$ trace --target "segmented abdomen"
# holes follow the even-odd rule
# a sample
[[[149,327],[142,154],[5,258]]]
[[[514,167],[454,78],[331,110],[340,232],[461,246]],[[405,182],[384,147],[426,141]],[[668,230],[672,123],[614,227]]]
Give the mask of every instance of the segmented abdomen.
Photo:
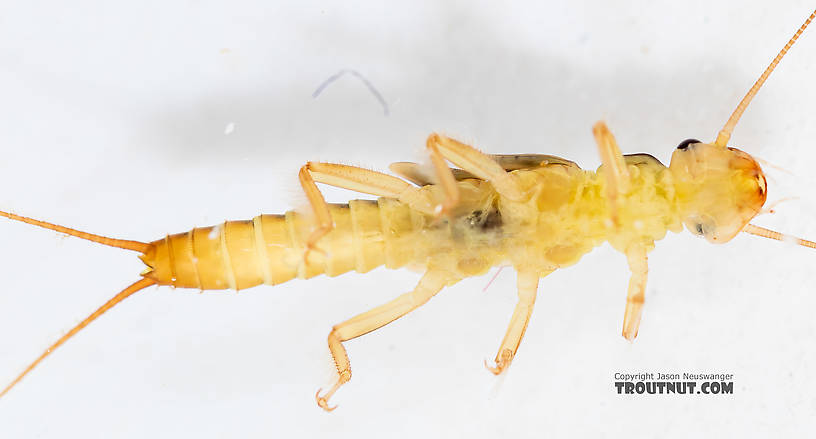
[[[384,264],[390,268],[398,268],[412,262],[421,262],[416,239],[423,222],[420,215],[396,200],[384,198],[377,201],[354,200],[346,204],[328,205],[336,227],[316,243],[318,249],[309,252],[308,260],[304,261],[305,243],[314,229],[314,221],[291,210],[284,215],[260,215],[249,221],[228,221],[218,226],[197,228],[185,233],[171,235],[151,243],[152,251],[147,252],[142,258],[151,268],[143,274],[161,284],[200,289],[243,289],[262,284],[276,285],[296,277],[308,278],[321,274],[335,276],[353,270],[365,272]]]

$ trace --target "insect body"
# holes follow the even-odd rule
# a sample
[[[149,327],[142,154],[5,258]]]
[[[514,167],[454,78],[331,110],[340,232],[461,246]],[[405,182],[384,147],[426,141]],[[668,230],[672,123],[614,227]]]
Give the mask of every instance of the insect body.
[[[725,243],[741,232],[782,240],[784,235],[748,224],[762,209],[767,197],[766,181],[758,162],[745,152],[726,146],[738,119],[774,67],[815,15],[814,11],[748,93],[712,144],[691,140],[679,144],[668,167],[647,154],[622,155],[610,131],[601,121],[592,128],[603,164],[596,172],[583,170],[570,161],[545,155],[512,155],[490,156],[448,137],[432,134],[426,142],[435,175],[430,178],[414,163],[395,163],[391,169],[411,182],[386,174],[345,165],[309,162],[300,169],[299,178],[311,206],[312,214],[261,215],[249,221],[230,221],[214,227],[198,228],[148,243],[103,237],[4,212],[0,215],[92,241],[139,252],[146,267],[140,279],[122,291],[53,344],[0,393],[4,395],[49,354],[107,310],[150,284],[207,290],[247,288],[324,274],[334,276],[353,270],[365,272],[382,265],[391,268],[418,266],[426,272],[414,290],[333,327],[327,341],[339,375],[332,389],[316,395],[317,404],[329,411],[328,399],[351,378],[350,362],[342,343],[382,327],[424,304],[444,287],[506,263],[517,269],[519,299],[493,365],[487,368],[497,375],[510,365],[522,338],[534,305],[539,279],[559,268],[571,265],[604,241],[626,255],[631,273],[621,334],[630,341],[636,337],[641,319],[648,267],[647,254],[668,231],[680,232],[684,227],[714,243]],[[323,183],[378,196],[378,201],[355,200],[343,205],[327,205],[315,183]],[[816,247],[812,241],[798,240],[801,245]]]

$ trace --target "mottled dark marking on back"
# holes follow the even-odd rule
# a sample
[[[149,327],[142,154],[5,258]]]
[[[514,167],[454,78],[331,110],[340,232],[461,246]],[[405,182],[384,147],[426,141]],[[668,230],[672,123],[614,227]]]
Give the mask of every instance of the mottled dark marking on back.
[[[484,212],[481,210],[477,210],[468,215],[466,219],[467,226],[484,231],[495,229],[501,227],[502,221],[501,213],[496,208],[491,208],[488,212]]]

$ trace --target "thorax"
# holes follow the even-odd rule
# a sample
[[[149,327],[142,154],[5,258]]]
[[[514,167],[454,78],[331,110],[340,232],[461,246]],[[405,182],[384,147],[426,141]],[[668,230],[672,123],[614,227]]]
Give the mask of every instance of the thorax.
[[[667,230],[679,231],[683,228],[678,218],[671,174],[656,158],[643,154],[626,156],[627,167],[631,178],[631,188],[618,202],[618,224],[612,223],[603,167],[594,172],[581,169],[574,165],[551,164],[537,168],[514,171],[513,173],[528,191],[529,198],[521,202],[499,199],[503,231],[507,241],[508,253],[514,265],[533,265],[542,269],[555,269],[573,264],[594,247],[607,241],[620,252],[635,242],[652,248],[654,241],[664,238]]]

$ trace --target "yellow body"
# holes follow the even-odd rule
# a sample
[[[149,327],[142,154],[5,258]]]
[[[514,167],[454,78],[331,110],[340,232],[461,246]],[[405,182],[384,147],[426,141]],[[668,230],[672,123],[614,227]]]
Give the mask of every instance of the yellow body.
[[[150,268],[142,274],[160,284],[202,289],[243,289],[262,284],[275,285],[297,277],[308,278],[321,274],[334,276],[353,270],[363,273],[382,265],[392,269],[407,266],[441,269],[452,274],[452,280],[482,274],[493,266],[505,264],[546,272],[576,263],[585,253],[606,240],[622,251],[633,242],[645,243],[649,249],[670,230],[679,232],[682,228],[671,172],[653,157],[641,154],[626,157],[632,180],[631,192],[620,203],[618,227],[610,223],[602,168],[597,172],[586,171],[569,162],[543,163],[540,167],[512,171],[528,192],[525,201],[516,202],[501,198],[489,183],[472,177],[458,180],[461,200],[450,218],[439,220],[433,216],[421,213],[394,199],[358,200],[329,206],[336,227],[317,243],[318,250],[310,252],[304,263],[305,244],[314,226],[311,217],[290,211],[283,215],[261,215],[249,221],[230,221],[214,227],[198,228],[153,242],[142,259]],[[427,185],[421,189],[432,199],[442,197],[439,186]]]
[[[669,168],[647,154],[624,156],[605,123],[597,122],[592,129],[603,166],[595,172],[583,170],[573,163],[556,157],[537,155],[490,156],[469,145],[433,132],[425,142],[435,178],[429,181],[415,163],[398,163],[390,168],[420,188],[391,175],[347,165],[307,161],[297,175],[313,213],[309,217],[290,211],[283,215],[261,215],[249,221],[230,221],[218,226],[195,229],[149,243],[105,237],[2,211],[1,216],[106,245],[139,252],[147,267],[138,281],[128,286],[63,335],[0,392],[0,398],[64,342],[121,301],[153,284],[205,290],[242,289],[324,274],[334,276],[350,271],[366,272],[381,265],[391,268],[414,266],[426,272],[414,289],[334,326],[326,339],[337,371],[337,379],[328,391],[315,393],[316,404],[327,411],[335,410],[327,401],[353,376],[344,342],[376,330],[424,304],[445,287],[467,277],[478,275],[497,265],[512,265],[517,272],[518,300],[493,365],[484,364],[493,374],[500,374],[511,364],[526,330],[536,298],[539,279],[557,269],[573,264],[604,240],[625,255],[631,272],[621,335],[634,341],[640,326],[648,273],[648,253],[667,231],[681,232],[683,226],[713,243],[725,243],[742,232],[779,240],[792,240],[786,235],[748,223],[760,212],[767,198],[766,179],[757,161],[747,153],[728,146],[731,133],[750,102],[773,69],[809,23],[816,17],[815,10],[769,65],[731,115],[713,144],[687,139],[675,149]],[[343,205],[328,205],[315,183],[322,183],[381,197],[376,201],[355,200]],[[816,249],[816,242],[796,238],[793,242]],[[449,163],[462,169],[450,170]]]
[[[149,243],[105,237],[2,211],[2,216],[103,244],[138,252],[146,266],[141,279],[128,286],[59,339],[0,392],[0,398],[54,350],[102,314],[131,295],[153,284],[205,290],[239,289],[325,274],[334,276],[353,270],[364,273],[383,264],[390,269],[411,265],[426,272],[414,290],[333,327],[327,339],[339,378],[325,394],[315,394],[317,405],[331,412],[328,399],[351,378],[350,362],[342,343],[379,328],[420,306],[447,285],[485,272],[492,266],[510,264],[518,271],[518,302],[491,372],[499,374],[511,363],[526,328],[535,299],[539,278],[575,262],[604,240],[626,255],[632,275],[629,283],[622,335],[633,341],[639,328],[647,274],[647,254],[668,230],[681,232],[682,226],[714,243],[725,243],[741,231],[784,240],[781,234],[747,224],[761,209],[767,198],[766,181],[757,161],[738,149],[691,141],[684,142],[674,151],[669,168],[647,154],[622,156],[607,126],[599,122],[593,129],[605,165],[596,172],[585,171],[567,160],[541,155],[487,156],[467,145],[432,133],[427,143],[441,184],[427,184],[415,164],[398,164],[397,171],[421,188],[386,174],[342,165],[307,163],[298,174],[315,216],[306,216],[291,211],[283,215],[261,215],[249,221],[230,221],[214,227],[198,228]],[[369,193],[390,194],[375,201],[356,200],[340,205],[327,205],[314,183],[314,175],[323,181]],[[467,169],[451,171],[440,158],[441,151]],[[797,243],[816,248],[816,243],[799,239]]]

